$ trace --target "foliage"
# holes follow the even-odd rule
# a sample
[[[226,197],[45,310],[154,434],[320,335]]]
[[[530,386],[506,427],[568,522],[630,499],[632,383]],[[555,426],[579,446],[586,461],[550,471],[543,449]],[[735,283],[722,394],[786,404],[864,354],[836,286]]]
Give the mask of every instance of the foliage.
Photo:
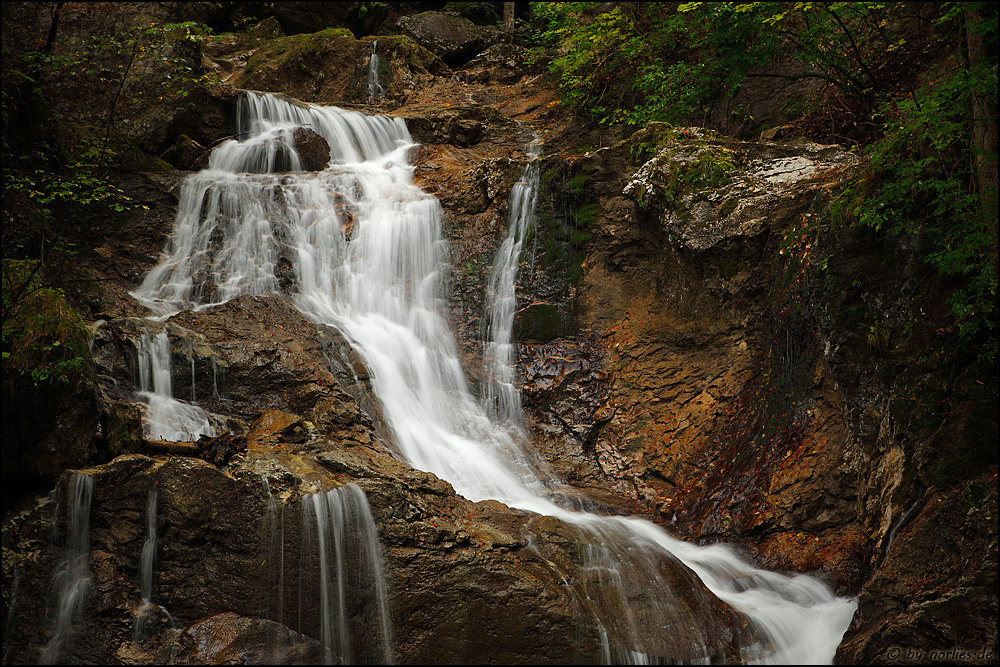
[[[109,166],[122,161],[111,145],[123,143],[110,137],[119,99],[137,66],[154,65],[165,72],[154,85],[164,92],[172,90],[181,97],[186,96],[191,83],[198,80],[183,45],[200,41],[210,32],[206,26],[191,21],[127,28],[116,22],[84,37],[69,36],[57,42],[55,48],[4,54],[4,216],[3,249],[5,257],[32,257],[43,259],[54,250],[69,250],[69,235],[97,216],[115,215],[132,207],[132,202],[106,178]],[[79,127],[69,130],[49,107],[46,97],[51,94],[66,97],[64,86],[89,86],[107,93],[110,104],[106,126],[100,133]],[[137,84],[130,89],[130,103],[135,105],[150,94]],[[96,6],[75,11],[100,12],[103,8]]]
[[[806,101],[798,123],[801,130],[819,129],[818,114],[838,117],[824,122],[826,137],[859,141],[874,170],[863,185],[848,190],[835,205],[845,218],[882,233],[919,235],[924,242],[926,261],[955,286],[950,302],[960,336],[981,345],[985,361],[996,356],[997,217],[996,194],[977,192],[972,133],[972,98],[997,99],[996,11],[980,3],[800,2],[579,3],[535,3],[542,24],[538,39],[557,50],[550,66],[559,79],[564,103],[589,113],[598,123],[644,124],[656,120],[677,124],[706,119],[716,97],[731,94],[747,76],[766,76],[790,80],[811,78],[829,82],[823,105]],[[962,30],[972,12],[981,18],[975,28],[985,44],[986,62],[967,63]],[[779,74],[760,71],[778,53],[794,54],[801,64],[797,74]],[[869,331],[873,347],[883,347],[884,331]]]
[[[28,377],[34,385],[68,383],[80,373],[88,369],[92,362],[89,350],[89,333],[78,314],[66,300],[62,290],[45,286],[39,271],[40,262],[4,259],[2,274],[3,297],[2,354],[5,381],[11,381],[10,373]]]
[[[72,238],[80,232],[83,225],[99,216],[104,217],[129,210],[135,206],[132,200],[101,174],[98,164],[103,148],[99,142],[85,140],[77,150],[64,152],[65,163],[53,168],[49,147],[42,146],[26,154],[14,156],[4,150],[4,161],[8,166],[3,185],[4,201],[3,253],[5,258],[35,258],[47,262],[54,253],[73,252]],[[59,141],[60,146],[65,149],[64,142]]]
[[[543,43],[560,49],[550,66],[560,79],[563,102],[587,110],[599,123],[640,125],[656,119],[674,123],[688,122],[692,117],[706,117],[715,96],[734,92],[747,68],[773,54],[778,43],[762,28],[758,9],[740,7],[738,3],[691,3],[704,6],[691,13],[654,3],[615,3],[605,12],[594,3],[577,2],[573,3],[536,3],[533,12],[544,24],[537,37]]]
[[[886,99],[879,113],[884,134],[865,150],[874,171],[866,181],[847,190],[837,203],[840,212],[859,225],[896,234],[921,235],[931,248],[924,259],[942,275],[957,281],[950,303],[962,339],[983,341],[984,361],[992,361],[996,354],[997,225],[996,192],[985,207],[972,184],[973,145],[970,140],[972,120],[969,111],[974,94],[995,100],[997,95],[997,61],[971,65],[954,56],[930,71],[925,83],[908,96]],[[991,29],[995,39],[996,21],[994,17]]]
[[[144,91],[135,74],[137,64],[167,71],[163,79],[146,76],[161,90],[171,90],[183,97],[195,73],[185,46],[203,38],[208,29],[192,22],[125,28],[112,6],[94,5],[56,10],[92,12],[90,19],[112,20],[84,37],[56,39],[59,14],[54,14],[49,40],[43,48],[3,52],[3,176],[3,363],[5,379],[26,376],[35,387],[69,382],[89,363],[88,336],[78,314],[66,300],[62,287],[76,282],[67,278],[77,243],[92,226],[136,206],[108,177],[109,165],[129,162],[139,150],[111,133],[119,98],[138,103]],[[64,124],[47,99],[51,97],[72,102],[76,90],[90,88],[85,99],[98,99],[105,92],[109,101],[106,128]],[[122,94],[134,80],[129,96]]]

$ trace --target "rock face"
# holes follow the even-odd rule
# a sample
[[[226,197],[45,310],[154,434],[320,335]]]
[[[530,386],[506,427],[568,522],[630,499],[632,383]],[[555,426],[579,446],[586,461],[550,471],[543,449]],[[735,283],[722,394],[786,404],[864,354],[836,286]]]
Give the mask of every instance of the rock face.
[[[745,556],[770,569],[816,573],[860,604],[837,656],[843,662],[922,661],[932,649],[968,647],[981,663],[996,659],[996,414],[974,376],[945,374],[951,340],[940,328],[948,292],[921,262],[920,238],[879,239],[837,226],[829,201],[865,167],[853,153],[808,142],[739,142],[711,131],[652,124],[621,141],[561,114],[552,87],[519,45],[497,42],[496,30],[441,11],[405,16],[398,23],[407,35],[375,36],[360,7],[364,3],[231,3],[273,18],[247,32],[170,45],[166,60],[225,80],[146,95],[173,71],[157,60],[141,60],[122,92],[139,100],[113,122],[114,131],[150,158],[141,172],[119,165],[113,180],[139,205],[125,216],[100,219],[82,233],[78,265],[99,287],[79,305],[91,332],[96,379],[34,404],[4,400],[5,428],[16,422],[21,439],[4,441],[4,486],[20,475],[49,484],[70,468],[94,479],[88,599],[79,626],[89,641],[66,641],[66,660],[99,663],[183,663],[311,662],[325,659],[314,612],[297,617],[300,569],[291,555],[303,542],[303,498],[320,491],[356,487],[364,492],[380,537],[398,663],[575,663],[601,660],[596,618],[584,612],[590,579],[580,555],[589,538],[562,521],[461,498],[448,483],[397,460],[364,366],[342,336],[303,317],[283,295],[249,296],[152,322],[129,292],[156,263],[172,225],[182,170],[202,167],[210,146],[232,135],[236,87],[282,92],[308,102],[343,105],[366,101],[363,85],[373,48],[383,61],[379,109],[405,119],[418,147],[411,152],[415,182],[439,199],[449,248],[450,317],[472,385],[482,377],[483,307],[489,267],[507,224],[507,196],[522,170],[532,135],[546,136],[537,219],[518,282],[518,378],[533,446],[564,482],[552,493],[610,514],[642,514],[687,539],[735,543]],[[25,486],[4,513],[5,662],[36,662],[53,635],[52,589],[66,523],[67,472],[51,497]],[[196,443],[156,443],[144,435],[136,353],[142,331],[168,333],[174,396],[199,403],[240,445],[220,458],[173,455]],[[744,619],[715,600],[680,563],[664,562],[665,576],[680,592],[678,605],[698,618],[715,662],[735,662],[751,638]],[[149,638],[135,638],[149,489],[158,488],[159,552],[154,596]],[[107,89],[54,72],[65,92],[54,106],[73,127],[105,126]],[[113,25],[184,20],[187,3],[153,3]],[[305,170],[324,169],[330,149],[318,135],[302,129],[295,134]],[[5,49],[11,16],[43,39],[48,23],[40,8],[5,5]],[[85,12],[67,18],[62,55],[89,29]],[[284,257],[275,276],[285,291],[295,289],[290,258]],[[663,654],[677,660],[698,658],[664,639]],[[274,576],[284,573],[283,611],[276,611]],[[269,570],[276,544],[287,545],[285,561]]]
[[[995,604],[993,558],[983,546],[995,543],[995,532],[970,515],[957,535],[931,536],[948,503],[925,491],[930,480],[944,496],[981,497],[992,517],[996,485],[995,460],[966,440],[961,457],[981,457],[983,471],[955,482],[955,448],[935,446],[942,433],[916,425],[910,412],[893,410],[902,393],[935,375],[934,370],[897,371],[927,333],[892,342],[874,335],[848,334],[844,323],[877,301],[890,318],[932,312],[941,288],[913,258],[914,246],[885,247],[832,228],[825,203],[860,166],[855,157],[839,149],[808,144],[740,143],[696,129],[672,129],[651,125],[621,144],[585,155],[566,184],[587,194],[549,198],[550,214],[568,220],[595,206],[576,304],[578,325],[600,333],[600,353],[589,362],[588,380],[595,388],[553,405],[532,401],[535,428],[555,441],[540,448],[578,480],[607,478],[612,488],[659,515],[659,520],[681,534],[742,543],[750,556],[771,568],[821,572],[842,592],[860,592],[859,611],[838,657],[846,662],[890,660],[892,646],[909,646],[911,657],[963,641],[946,636],[949,590],[962,590],[991,610]],[[951,416],[954,431],[994,438],[996,425],[972,400]],[[979,542],[944,575],[919,552],[954,553],[954,540],[975,534]],[[536,374],[533,355],[522,356],[525,398],[544,397],[550,376]],[[969,624],[977,646],[995,647],[996,633],[988,621],[956,615]],[[926,598],[904,602],[888,582],[895,577]],[[571,464],[579,451],[597,463],[604,475]],[[854,298],[839,291],[849,275]],[[898,545],[901,534],[914,536],[908,547]],[[917,624],[937,628],[932,634],[916,630]]]
[[[101,640],[68,644],[64,656],[107,663],[131,655],[143,662],[175,652],[182,662],[271,661],[279,656],[308,660],[320,650],[315,641],[265,617],[275,611],[268,599],[266,560],[281,554],[289,606],[303,592],[297,585],[297,550],[307,549],[300,528],[303,495],[352,482],[366,491],[378,525],[390,587],[397,662],[561,662],[600,655],[596,631],[580,613],[570,583],[579,577],[574,531],[551,520],[540,524],[495,502],[473,504],[455,494],[450,485],[366,447],[335,447],[315,456],[280,454],[298,449],[291,443],[271,443],[264,454],[256,444],[222,471],[203,461],[182,457],[121,456],[108,465],[80,471],[93,479],[89,596],[83,622],[94,633],[101,627]],[[53,570],[54,551],[37,547],[25,528],[50,518],[43,515],[60,509],[50,503],[26,514],[5,530],[6,564],[17,564],[20,592],[30,600],[41,597]],[[150,489],[157,490],[158,551],[154,600],[170,617],[148,640],[136,641],[132,630],[139,605],[136,584],[139,556],[145,542],[144,520]],[[740,621],[726,608],[699,608],[705,623],[717,623],[720,656],[738,651]],[[282,547],[279,551],[269,550],[268,506],[279,498]],[[540,554],[528,546],[539,531],[561,533],[561,539]],[[32,661],[34,649],[18,640],[10,655],[14,662]],[[35,624],[35,647],[49,640],[50,627],[40,615]],[[31,622],[31,609],[14,608],[16,627]],[[293,624],[306,628],[317,625],[312,607]],[[681,565],[685,586],[701,586]],[[363,633],[355,635],[355,652],[365,645]],[[177,640],[166,626],[186,627]],[[485,646],[479,637],[494,638]],[[553,558],[562,566],[552,570]]]
[[[476,25],[465,17],[439,12],[422,12],[424,13],[401,17],[397,22],[400,29],[422,46],[430,51],[452,66],[462,63],[485,48],[500,36],[499,28]]]
[[[219,48],[218,67],[232,71],[226,81],[241,88],[266,91],[280,90],[300,100],[324,104],[349,104],[366,102],[368,68],[374,41],[376,50],[383,65],[378,73],[381,87],[385,90],[384,101],[389,105],[408,102],[415,94],[415,90],[429,85],[434,75],[444,73],[448,68],[439,58],[407,36],[387,36],[374,39],[358,40],[347,30],[331,28],[321,32],[290,36],[264,42],[258,46],[247,44],[230,49]]]

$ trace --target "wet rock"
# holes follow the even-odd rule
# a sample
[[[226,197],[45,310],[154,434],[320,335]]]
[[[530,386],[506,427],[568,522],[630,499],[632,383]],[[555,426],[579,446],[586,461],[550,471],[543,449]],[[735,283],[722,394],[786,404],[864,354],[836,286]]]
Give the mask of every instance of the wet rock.
[[[932,651],[960,650],[966,652],[963,660],[984,664],[996,659],[998,638],[995,617],[997,606],[997,559],[995,545],[997,506],[996,475],[986,475],[967,483],[956,493],[945,495],[932,492],[919,514],[895,539],[884,562],[862,588],[854,621],[836,655],[836,662],[885,662],[908,663],[929,661]],[[992,545],[985,544],[980,537],[990,532],[994,537]]]
[[[478,25],[487,26],[495,26],[500,22],[501,18],[494,3],[488,2],[448,2],[441,8],[441,12],[456,14],[461,16]]]
[[[408,129],[415,140],[424,144],[448,144],[460,147],[473,146],[488,138],[492,138],[512,128],[512,123],[508,118],[481,107],[431,107],[419,105],[407,107],[395,113],[406,120]]]
[[[194,84],[182,95],[169,95],[153,102],[143,111],[133,113],[121,119],[116,127],[127,136],[134,137],[138,146],[152,155],[161,156],[172,149],[179,154],[176,159],[187,168],[198,168],[202,154],[198,146],[210,147],[220,139],[229,135],[234,124],[236,91],[228,85],[207,83]],[[180,135],[187,136],[193,144],[190,148],[176,149],[177,140]]]
[[[492,45],[468,62],[461,71],[461,75],[468,81],[485,84],[491,83],[505,85],[515,84],[525,76],[540,74],[543,70],[543,66],[536,63],[529,64],[527,50],[517,45],[508,43],[498,43]]]
[[[249,28],[247,32],[250,36],[263,39],[273,39],[286,36],[279,20],[272,16],[263,19]]]
[[[329,28],[318,32],[294,35],[269,41],[249,55],[243,68],[237,70],[230,83],[241,88],[266,91],[277,90],[303,101],[326,103],[343,103],[359,97],[360,65],[366,54],[362,53],[363,45],[347,29]]]
[[[178,662],[226,662],[312,656],[317,649],[316,637],[304,637],[277,623],[255,617],[265,606],[261,562],[269,557],[262,535],[267,509],[276,500],[280,503],[285,546],[285,580],[297,581],[295,551],[299,546],[301,494],[354,482],[365,491],[381,536],[390,587],[396,662],[424,662],[436,656],[450,662],[563,662],[567,655],[598,657],[601,651],[595,628],[565,578],[585,577],[578,557],[580,536],[566,528],[554,528],[494,501],[472,503],[456,494],[447,483],[367,447],[328,450],[315,458],[250,452],[236,457],[222,470],[194,458],[123,456],[108,464],[82,471],[95,479],[91,515],[91,597],[83,609],[89,641],[66,656],[110,660],[112,655],[148,662],[175,654]],[[144,541],[147,497],[152,488],[157,489],[159,551],[155,595],[162,619],[147,644],[134,643],[131,630],[138,607],[135,566]],[[32,546],[28,529],[41,506],[5,527],[5,568],[15,561],[8,546],[27,557]],[[556,531],[564,536],[557,542],[564,555],[540,554],[527,546],[538,536]],[[33,637],[18,630],[13,637],[13,655],[23,655]],[[45,613],[25,607],[18,628],[30,627],[30,613]],[[297,585],[287,585],[289,600],[295,599]],[[188,626],[176,640],[170,628]],[[314,620],[302,619],[305,627],[318,627]]]
[[[175,167],[182,170],[197,171],[207,167],[209,152],[206,148],[186,135],[178,136],[177,142],[163,153],[162,158]]]
[[[128,317],[142,317],[148,314],[147,309],[137,302],[129,293],[156,264],[172,227],[176,211],[177,200],[184,174],[178,170],[124,174],[115,177],[114,184],[135,202],[144,202],[124,216],[104,216],[91,227],[88,246],[79,256],[80,266],[91,274],[96,284],[97,301],[91,309],[91,318],[96,321]],[[112,343],[106,350],[110,352],[116,344]]]
[[[190,331],[189,339],[204,341],[225,365],[225,386],[218,397],[210,394],[199,400],[206,409],[252,421],[267,409],[276,409],[303,415],[324,435],[363,444],[371,441],[371,423],[352,396],[346,392],[332,372],[317,327],[281,297],[239,297],[217,307],[197,313],[189,312],[174,316],[169,322],[184,327],[170,330],[179,334],[184,330]],[[195,381],[201,386],[212,387],[211,376]],[[180,386],[174,390],[184,397],[184,381],[179,377]],[[184,349],[185,345],[178,343],[174,349]]]
[[[556,305],[550,303],[534,302],[518,310],[515,323],[518,339],[528,342],[548,342],[566,333],[565,318]]]
[[[316,3],[289,2],[255,3],[239,3],[248,6],[246,14],[260,16],[271,12],[286,34],[291,35],[314,32],[328,27],[347,28],[357,37],[373,34],[386,18],[388,10],[387,5],[358,2]]]
[[[179,639],[178,661],[182,664],[318,664],[324,661],[324,648],[319,641],[293,631],[285,626],[267,619],[250,618],[227,612],[208,617],[197,622],[186,628]]]
[[[804,572],[822,577],[833,585],[838,595],[857,595],[867,574],[864,564],[867,560],[869,545],[865,534],[856,525],[816,532],[777,533],[762,537],[753,547],[762,566],[770,570]]]
[[[267,410],[254,422],[249,427],[246,434],[246,439],[254,449],[270,450],[280,443],[285,443],[298,445],[316,440],[318,434],[312,424],[306,421],[297,415],[277,410]]]
[[[450,65],[454,66],[461,63],[482,50],[499,37],[501,31],[495,27],[478,26],[464,17],[437,12],[425,12],[420,14],[405,16],[397,20],[397,26],[406,34]]]
[[[113,403],[105,408],[106,417],[102,423],[102,427],[109,457],[113,458],[126,454],[138,453],[142,447],[143,439],[143,428],[142,424],[143,412],[138,405],[121,401]]]
[[[218,66],[232,72],[229,83],[240,88],[269,91],[276,90],[305,101],[341,105],[368,102],[367,70],[372,48],[372,38],[357,40],[347,30],[332,28],[318,32],[270,40],[254,50],[239,51],[220,59]],[[377,52],[384,65],[378,74],[385,93],[384,103],[391,106],[412,96],[415,90],[429,85],[434,75],[447,70],[447,66],[438,58],[405,35],[378,36]]]
[[[599,429],[614,415],[610,400],[612,383],[603,363],[603,351],[596,337],[576,339],[562,339],[543,344],[519,344],[518,363],[521,373],[521,391],[533,433],[533,440],[539,453],[570,486],[584,490],[591,501],[619,512],[626,508],[623,499],[615,497],[611,490],[611,485],[599,465],[594,447]]]
[[[330,160],[330,146],[324,138],[311,129],[299,127],[293,133],[293,142],[298,153],[302,170],[307,171],[320,171],[326,168]]]

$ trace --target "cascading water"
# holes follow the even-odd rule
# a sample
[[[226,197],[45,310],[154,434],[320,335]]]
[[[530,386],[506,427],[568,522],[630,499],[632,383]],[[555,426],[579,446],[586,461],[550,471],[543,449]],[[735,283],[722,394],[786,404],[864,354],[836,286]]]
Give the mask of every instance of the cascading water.
[[[336,656],[338,663],[385,664],[392,662],[390,619],[388,612],[388,593],[381,567],[381,552],[377,532],[364,492],[354,484],[310,494],[303,498],[302,525],[300,552],[298,606],[300,631],[310,630],[323,644],[328,663]],[[312,610],[319,611],[318,629],[308,628],[306,616]]]
[[[379,80],[379,69],[381,62],[377,54],[377,48],[378,40],[372,41],[372,48],[368,64],[367,77],[366,81],[367,85],[368,100],[369,104],[373,104],[384,98],[384,90]]]
[[[515,364],[516,346],[513,334],[517,298],[515,290],[522,247],[533,225],[539,185],[539,167],[540,145],[533,141],[528,150],[529,162],[511,192],[508,217],[508,230],[497,252],[488,282],[486,315],[488,336],[484,348],[484,368],[486,377],[484,396],[487,408],[496,422],[517,430],[517,435],[523,434],[523,413],[520,395],[515,382]]]
[[[195,441],[202,435],[216,435],[206,412],[200,407],[175,399],[172,393],[169,340],[165,330],[151,338],[145,330],[140,337],[138,353],[140,392],[148,401],[145,423],[145,433],[148,438],[173,441]]]
[[[57,568],[54,584],[57,597],[53,635],[42,651],[40,662],[44,664],[56,664],[71,638],[74,619],[79,617],[83,608],[90,580],[89,560],[90,552],[90,514],[94,483],[93,477],[75,472],[69,479],[67,519],[67,539],[63,556]]]
[[[152,605],[153,587],[153,579],[156,559],[157,547],[156,525],[157,517],[158,488],[154,483],[149,490],[146,511],[146,538],[141,552],[139,574],[141,605],[137,615],[134,636],[137,641],[144,637],[148,610]]]
[[[806,576],[789,577],[751,568],[722,546],[698,547],[677,540],[647,521],[568,510],[545,497],[555,481],[538,472],[525,454],[518,431],[499,421],[521,420],[516,400],[501,397],[514,354],[506,315],[490,313],[492,340],[512,347],[494,349],[495,406],[496,422],[469,392],[444,315],[444,249],[438,201],[414,185],[406,151],[413,145],[403,121],[324,107],[294,104],[270,95],[246,93],[238,114],[247,140],[226,142],[213,153],[209,168],[185,182],[176,226],[162,260],[134,295],[160,315],[221,302],[239,293],[260,294],[276,291],[275,262],[281,243],[291,252],[298,289],[293,298],[301,311],[315,320],[339,328],[363,358],[398,452],[414,467],[434,472],[472,501],[494,498],[514,507],[556,517],[578,528],[594,550],[589,562],[596,588],[581,583],[580,592],[607,638],[606,660],[630,662],[677,658],[677,642],[662,643],[662,635],[678,636],[688,660],[711,658],[697,618],[676,607],[677,591],[657,573],[663,562],[676,557],[695,572],[715,595],[749,616],[761,641],[747,649],[746,660],[828,663],[852,615],[855,601],[835,598],[822,584]],[[299,164],[290,138],[296,126],[308,126],[329,141],[331,165],[320,173],[261,174],[282,155],[285,164]],[[519,253],[514,242],[497,271],[493,294],[511,294]],[[336,636],[339,628],[332,620],[320,634]],[[323,500],[310,500],[318,517]],[[637,579],[644,584],[641,591],[632,590]],[[509,297],[502,302],[514,314]]]
[[[137,642],[147,640],[154,622],[164,621],[169,630],[176,630],[176,626],[172,617],[165,607],[157,604],[153,601],[154,589],[154,579],[158,549],[157,526],[158,500],[158,484],[152,483],[147,497],[146,516],[146,535],[141,553],[139,570],[140,604],[136,612],[136,619],[132,638]],[[178,647],[172,640],[170,646],[171,652]]]
[[[392,660],[392,636],[387,587],[382,569],[382,556],[376,527],[364,492],[354,484],[342,487],[309,493],[301,498],[298,545],[286,545],[285,502],[277,503],[268,488],[269,501],[264,520],[262,539],[262,557],[265,567],[263,616],[320,640],[325,663],[389,664]],[[269,637],[265,653],[270,663],[277,664],[296,659],[296,647],[278,639],[275,627],[275,637]],[[298,574],[286,582],[285,565],[297,568]],[[288,533],[296,533],[292,525]]]

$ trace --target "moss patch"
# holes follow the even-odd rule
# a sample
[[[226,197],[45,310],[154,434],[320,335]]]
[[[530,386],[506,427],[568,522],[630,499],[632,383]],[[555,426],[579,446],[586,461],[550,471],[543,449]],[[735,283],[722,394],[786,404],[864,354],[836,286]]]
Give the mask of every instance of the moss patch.
[[[297,62],[299,67],[307,67],[306,59],[332,50],[349,51],[353,52],[358,43],[351,32],[344,28],[328,28],[319,32],[282,37],[271,41],[256,51],[247,62],[244,77],[254,79],[266,70],[282,68],[292,62]]]

